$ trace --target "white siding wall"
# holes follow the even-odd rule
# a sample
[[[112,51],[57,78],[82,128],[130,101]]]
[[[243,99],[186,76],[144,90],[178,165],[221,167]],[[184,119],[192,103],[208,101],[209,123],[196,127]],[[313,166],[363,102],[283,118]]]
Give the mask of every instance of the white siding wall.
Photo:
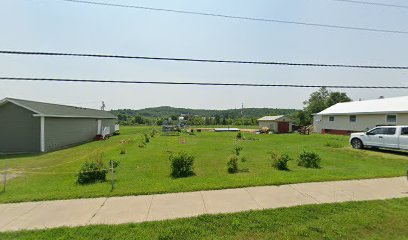
[[[323,124],[322,117],[324,116],[319,115],[315,115],[313,118],[313,123],[314,127],[313,128],[314,132],[319,133],[321,133],[323,128]]]
[[[259,128],[264,128],[264,127],[268,128],[272,131],[274,132],[278,132],[278,122],[272,121],[259,121]],[[292,132],[292,122],[289,122],[289,132]],[[287,121],[287,119],[284,120]]]
[[[357,115],[356,122],[350,122],[350,115],[334,115],[334,121],[329,121],[329,116],[317,116],[319,115],[314,116],[314,128],[315,132],[321,133],[323,129],[344,130],[355,131],[364,131],[368,129],[372,128],[378,125],[390,125],[394,124],[399,125],[408,125],[408,114],[404,113],[405,114],[397,114],[397,123],[386,123],[386,115],[394,115],[392,114],[363,114]]]

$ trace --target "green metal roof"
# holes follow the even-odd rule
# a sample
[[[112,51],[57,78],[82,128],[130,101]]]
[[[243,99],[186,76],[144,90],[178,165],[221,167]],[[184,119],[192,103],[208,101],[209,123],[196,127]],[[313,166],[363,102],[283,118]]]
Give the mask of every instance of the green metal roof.
[[[47,103],[31,101],[18,99],[8,98],[4,98],[0,103],[10,102],[25,108],[35,113],[39,116],[54,117],[60,117],[83,118],[97,118],[112,119],[116,119],[116,116],[109,112],[100,110],[79,107],[63,105]]]

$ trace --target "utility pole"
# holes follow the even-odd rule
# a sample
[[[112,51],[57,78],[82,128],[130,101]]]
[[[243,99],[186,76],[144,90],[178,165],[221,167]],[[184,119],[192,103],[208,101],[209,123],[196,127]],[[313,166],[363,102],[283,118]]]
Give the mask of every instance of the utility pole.
[[[243,110],[244,106],[242,102],[241,111],[241,117],[242,125],[244,125],[243,112]]]

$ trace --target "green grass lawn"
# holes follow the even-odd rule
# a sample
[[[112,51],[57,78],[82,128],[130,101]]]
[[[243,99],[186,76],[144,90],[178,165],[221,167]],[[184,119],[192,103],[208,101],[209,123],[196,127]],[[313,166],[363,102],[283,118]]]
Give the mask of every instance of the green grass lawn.
[[[408,156],[401,154],[363,150],[355,150],[348,146],[348,137],[340,136],[320,135],[316,134],[307,136],[295,134],[277,135],[256,135],[247,133],[243,136],[259,139],[252,141],[236,141],[236,133],[224,133],[204,132],[189,136],[185,136],[186,144],[179,144],[178,136],[155,136],[145,148],[138,148],[143,133],[150,131],[150,127],[122,127],[122,135],[113,137],[109,140],[93,142],[67,149],[45,154],[1,157],[0,164],[0,169],[4,169],[4,159],[8,161],[10,168],[22,170],[24,173],[8,182],[6,193],[0,193],[0,203],[13,202],[76,198],[121,195],[132,195],[241,187],[246,186],[281,184],[304,182],[383,177],[403,176],[408,167]],[[98,151],[103,151],[106,163],[111,159],[119,159],[121,163],[115,175],[115,190],[111,192],[110,181],[82,186],[76,183],[76,173],[79,169],[82,162],[88,159],[94,158]],[[295,160],[289,162],[289,171],[279,171],[272,168],[270,156],[271,151],[288,154],[294,159],[304,150],[314,151],[320,155],[322,160],[320,169],[308,169],[297,166]],[[173,179],[170,174],[169,152],[182,151],[187,151],[195,156],[195,176],[181,179]],[[228,174],[226,168],[227,157],[232,154],[235,143],[241,145],[243,149],[241,154],[247,158],[247,162],[239,163],[242,171],[236,174]],[[125,139],[136,140],[131,143],[125,144],[126,154],[120,155],[120,141]]]
[[[408,198],[391,200],[314,205],[296,207],[218,215],[204,215],[199,217],[155,222],[148,222],[137,224],[111,225],[103,225],[69,228],[61,228],[45,230],[15,232],[11,233],[0,233],[0,239],[4,240],[13,239],[148,239],[265,239],[378,239],[408,239]]]

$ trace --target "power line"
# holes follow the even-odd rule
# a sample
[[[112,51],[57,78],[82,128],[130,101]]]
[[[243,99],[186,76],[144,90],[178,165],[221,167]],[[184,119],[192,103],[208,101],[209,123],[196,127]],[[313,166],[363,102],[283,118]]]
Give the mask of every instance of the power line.
[[[266,84],[244,83],[219,83],[197,82],[183,82],[161,81],[135,81],[113,80],[87,79],[56,78],[39,78],[17,77],[0,77],[0,80],[19,81],[32,81],[37,82],[37,81],[60,82],[90,83],[101,83],[124,84],[144,84],[167,85],[185,85],[208,86],[221,86],[244,87],[275,87],[298,88],[322,88],[322,87],[334,89],[374,89],[408,89],[408,86],[363,86],[341,85],[314,85],[292,84]]]
[[[338,64],[305,63],[282,62],[262,61],[254,61],[232,60],[201,59],[191,58],[183,58],[161,57],[134,56],[116,55],[97,54],[75,53],[48,52],[18,51],[0,50],[0,54],[27,55],[54,56],[84,57],[101,58],[108,58],[131,59],[146,60],[169,61],[198,62],[209,63],[217,63],[240,64],[270,65],[292,66],[309,67],[327,67],[350,68],[377,69],[408,70],[408,66],[392,66],[370,65],[360,65]]]
[[[384,3],[376,2],[361,1],[355,0],[330,0],[333,1],[349,3],[357,4],[370,5],[378,6],[387,7],[399,8],[408,9],[408,5],[400,5]]]
[[[126,8],[130,8],[142,10],[155,11],[159,11],[173,13],[183,14],[204,16],[209,17],[214,17],[223,18],[244,20],[261,22],[276,23],[285,24],[300,25],[305,26],[326,28],[341,29],[362,31],[375,32],[385,33],[404,34],[408,34],[408,31],[371,28],[357,27],[349,26],[335,25],[315,23],[296,21],[292,21],[275,19],[257,18],[232,15],[218,14],[204,12],[188,11],[178,10],[172,9],[156,8],[141,6],[134,5],[116,4],[112,3],[100,2],[81,0],[60,0],[66,2],[79,3],[95,5]]]

